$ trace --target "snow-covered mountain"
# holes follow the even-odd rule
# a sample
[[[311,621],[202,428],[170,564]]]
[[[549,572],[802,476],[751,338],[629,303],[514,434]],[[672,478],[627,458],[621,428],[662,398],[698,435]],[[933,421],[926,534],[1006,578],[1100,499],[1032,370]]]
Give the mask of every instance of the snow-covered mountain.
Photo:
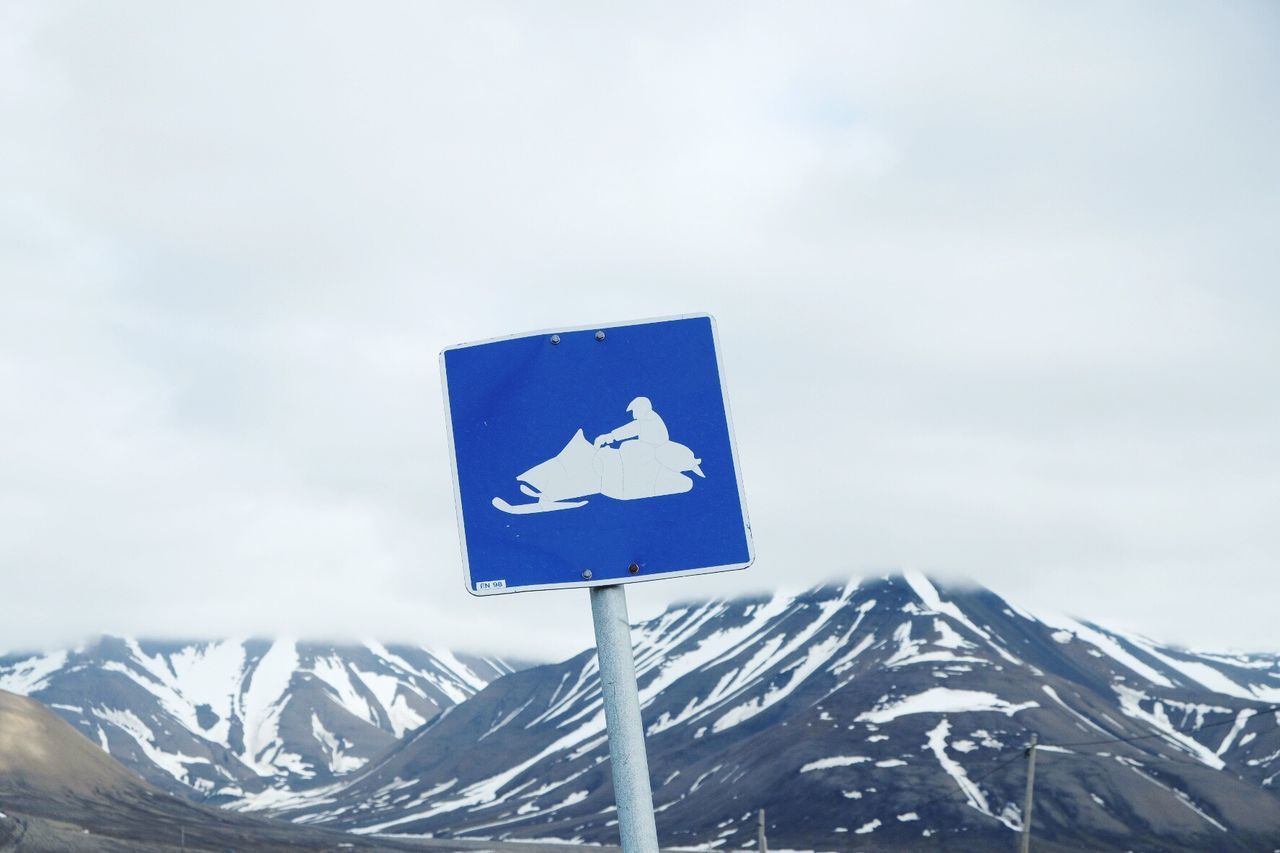
[[[1026,744],[1033,731],[1040,737],[1035,822],[1037,850],[1273,850],[1280,847],[1280,656],[1194,654],[1072,619],[1032,616],[982,588],[945,588],[918,574],[816,589],[799,596],[707,602],[676,607],[633,629],[660,839],[666,845],[753,848],[757,809],[766,808],[770,841],[776,847],[827,850],[1010,849],[1022,820]],[[569,660],[509,674],[407,736],[403,744],[357,773],[275,804],[291,819],[373,833],[617,841],[596,657],[589,650]]]
[[[418,843],[385,839],[361,839],[333,831],[319,831],[255,816],[233,815],[215,808],[196,804],[151,786],[100,749],[39,702],[0,690],[0,850],[111,853],[163,853],[176,850],[309,851],[362,850],[383,853],[393,850],[422,851]]]
[[[107,637],[79,649],[0,657],[0,689],[37,698],[117,759],[157,786],[188,797],[222,803],[256,796],[268,802],[279,792],[330,781],[356,770],[397,742],[404,734],[475,694],[493,679],[514,670],[502,660],[457,655],[438,649],[382,644],[340,645],[278,641],[153,642]]]

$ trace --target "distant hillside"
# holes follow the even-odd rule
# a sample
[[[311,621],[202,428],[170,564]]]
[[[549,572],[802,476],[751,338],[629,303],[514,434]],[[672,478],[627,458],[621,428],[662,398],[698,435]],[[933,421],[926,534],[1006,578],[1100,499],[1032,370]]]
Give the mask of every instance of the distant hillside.
[[[714,601],[677,607],[633,629],[661,843],[751,849],[757,809],[765,808],[773,847],[827,850],[1010,850],[1022,822],[1024,746],[1034,731],[1044,744],[1038,761],[1034,850],[1253,851],[1280,849],[1280,656],[1194,654],[1072,619],[1032,616],[980,588],[947,588],[916,575],[818,588],[799,596]],[[617,841],[596,657],[588,650],[567,661],[507,675],[406,738],[402,745],[350,777],[294,797],[286,812],[292,819],[372,833]]]
[[[193,799],[217,803],[291,790],[308,784],[327,783],[353,771],[395,744],[398,738],[479,691],[493,678],[514,671],[511,663],[428,648],[379,644],[337,645],[279,640],[159,642],[107,637],[81,648],[0,657],[0,688],[39,699],[101,748],[156,786]]]

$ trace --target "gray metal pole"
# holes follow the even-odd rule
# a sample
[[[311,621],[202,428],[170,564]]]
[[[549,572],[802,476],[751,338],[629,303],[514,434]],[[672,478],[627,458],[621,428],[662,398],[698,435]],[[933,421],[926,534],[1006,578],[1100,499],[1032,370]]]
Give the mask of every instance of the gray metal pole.
[[[1030,745],[1026,752],[1028,761],[1025,800],[1023,815],[1023,828],[1020,843],[1020,853],[1029,853],[1031,836],[1031,824],[1034,788],[1034,778],[1036,751],[1038,736],[1033,733],[1030,740]]]
[[[762,853],[767,853],[766,825],[765,818],[765,811],[762,807],[758,813],[758,850]]]
[[[624,588],[621,584],[589,588],[590,593],[619,826],[624,853],[659,853],[649,774]]]

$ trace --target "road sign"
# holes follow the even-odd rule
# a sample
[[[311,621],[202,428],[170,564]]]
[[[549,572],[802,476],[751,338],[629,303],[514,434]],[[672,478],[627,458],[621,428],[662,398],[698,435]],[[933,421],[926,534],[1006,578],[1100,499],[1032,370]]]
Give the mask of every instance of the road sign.
[[[706,314],[674,318],[533,333],[446,348],[440,355],[467,589],[478,595],[553,588],[595,586],[745,568],[754,558],[729,411],[719,361],[714,319]]]

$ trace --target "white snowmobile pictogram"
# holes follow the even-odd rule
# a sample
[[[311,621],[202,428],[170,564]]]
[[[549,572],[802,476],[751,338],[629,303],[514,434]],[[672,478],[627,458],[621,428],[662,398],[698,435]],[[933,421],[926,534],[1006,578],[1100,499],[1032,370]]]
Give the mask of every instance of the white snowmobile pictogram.
[[[670,440],[665,424],[646,397],[637,397],[627,407],[634,420],[588,443],[581,428],[556,456],[531,468],[517,477],[521,492],[537,502],[514,505],[499,497],[492,498],[494,508],[513,514],[530,514],[578,508],[587,504],[584,498],[600,494],[621,501],[678,494],[690,491],[694,483],[686,472],[702,477],[701,460],[686,446]]]

